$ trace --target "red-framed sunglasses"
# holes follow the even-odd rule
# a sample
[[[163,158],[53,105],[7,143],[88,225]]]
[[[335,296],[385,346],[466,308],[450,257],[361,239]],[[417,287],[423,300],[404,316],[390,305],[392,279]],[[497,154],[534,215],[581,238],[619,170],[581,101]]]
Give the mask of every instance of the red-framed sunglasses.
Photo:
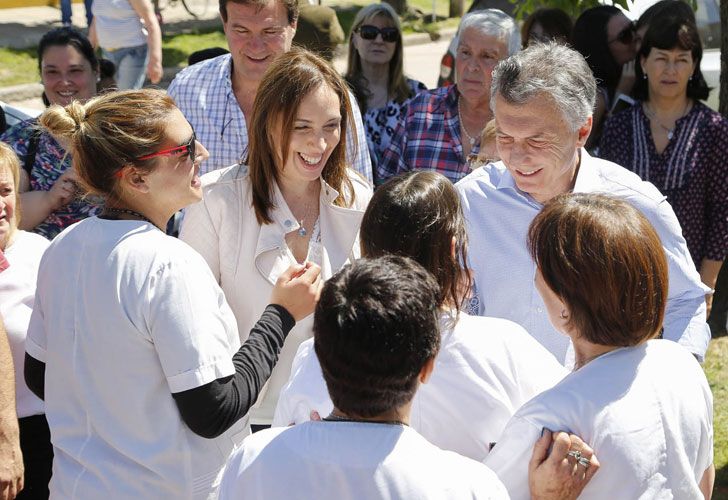
[[[186,154],[194,161],[196,158],[196,135],[194,130],[191,139],[185,144],[172,148],[153,153],[136,158],[136,160],[145,160],[160,156],[178,156]]]

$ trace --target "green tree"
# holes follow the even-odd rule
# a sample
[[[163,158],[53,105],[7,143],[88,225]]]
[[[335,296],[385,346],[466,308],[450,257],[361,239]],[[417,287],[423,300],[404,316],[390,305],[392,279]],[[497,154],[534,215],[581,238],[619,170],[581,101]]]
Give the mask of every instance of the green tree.
[[[542,7],[557,8],[561,9],[575,19],[585,10],[605,3],[620,6],[625,9],[629,8],[626,0],[614,0],[605,2],[598,0],[511,0],[513,3],[518,5],[514,13],[518,19],[522,19],[537,9]]]

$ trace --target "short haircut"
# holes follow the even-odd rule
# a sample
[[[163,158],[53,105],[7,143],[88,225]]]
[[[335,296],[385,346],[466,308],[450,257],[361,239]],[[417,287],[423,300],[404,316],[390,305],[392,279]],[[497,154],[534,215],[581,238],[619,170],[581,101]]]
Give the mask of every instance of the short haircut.
[[[495,111],[497,95],[501,97],[511,104],[522,105],[537,97],[549,97],[558,108],[572,131],[578,130],[593,113],[596,94],[596,82],[584,58],[576,51],[564,45],[554,42],[539,44],[533,44],[516,54],[498,63],[493,71],[490,102],[491,108]]]
[[[637,30],[650,25],[654,19],[663,19],[663,16],[670,16],[679,17],[687,21],[696,23],[695,14],[691,6],[686,2],[682,0],[660,0],[652,5],[642,13],[636,22],[635,26]]]
[[[219,0],[219,11],[223,22],[227,22],[227,3],[234,3],[242,5],[250,5],[254,6],[259,10],[273,2],[280,2],[285,8],[287,13],[287,17],[289,25],[295,24],[298,20],[299,12],[298,0]]]
[[[508,55],[514,55],[521,47],[521,43],[520,32],[517,25],[512,17],[497,9],[490,9],[490,8],[467,13],[461,20],[458,30],[460,36],[467,28],[473,28],[486,35],[492,36],[503,42],[506,46],[508,51]]]
[[[44,34],[39,43],[37,52],[39,72],[42,74],[42,63],[45,52],[49,47],[56,46],[70,46],[74,48],[87,60],[94,71],[99,70],[99,62],[97,58],[93,47],[87,37],[80,31],[73,27],[59,27],[51,30]]]
[[[676,16],[668,16],[665,12],[662,16],[658,16],[650,24],[644,38],[637,59],[647,58],[653,48],[667,50],[677,49],[690,51],[695,67],[687,86],[686,93],[689,98],[700,100],[704,100],[708,98],[710,90],[700,68],[703,52],[702,43],[697,28],[694,23]],[[633,90],[634,97],[641,100],[649,99],[648,90],[648,82],[644,75],[641,64],[636,64],[636,80]]]
[[[372,259],[360,259],[347,266],[325,283],[314,316],[314,345],[328,390],[335,407],[353,417],[371,418],[400,407],[411,401],[418,387],[418,376],[426,362],[437,354],[440,345],[438,287],[434,278],[416,262],[405,257],[391,255]]]
[[[528,235],[528,243],[531,254],[547,285],[566,305],[569,311],[568,326],[591,343],[609,346],[631,346],[639,344],[658,335],[662,327],[668,290],[668,269],[665,253],[658,234],[644,215],[626,201],[604,195],[579,193],[559,195],[548,202],[531,223]]]
[[[0,142],[0,169],[4,169],[7,168],[13,181],[15,197],[15,212],[14,221],[11,225],[11,227],[7,237],[12,237],[20,222],[21,217],[20,208],[20,193],[19,188],[20,162],[14,150],[7,144],[1,141]]]
[[[176,108],[173,100],[162,90],[144,89],[120,91],[102,94],[84,103],[73,101],[64,108],[54,104],[39,117],[39,123],[55,137],[65,140],[70,146],[74,165],[83,187],[90,192],[112,200],[118,195],[118,174],[124,166],[131,165],[140,170],[152,171],[159,162],[159,157],[140,161],[136,158],[156,152],[167,138],[167,131],[170,115]]]
[[[606,88],[611,99],[621,75],[622,68],[613,57],[608,41],[607,24],[614,15],[623,15],[621,10],[612,5],[600,5],[584,11],[577,19],[573,27],[571,44],[573,48],[584,56],[594,76],[602,87]]]
[[[471,288],[470,272],[465,268],[467,261],[467,234],[459,198],[451,182],[441,174],[427,171],[415,171],[390,179],[376,190],[363,216],[360,232],[362,255],[366,257],[376,257],[388,254],[395,254],[412,258],[434,275],[441,288],[438,298],[439,303],[454,308],[461,308]],[[456,242],[454,255],[452,247],[453,237]]]
[[[275,59],[264,75],[259,88],[265,90],[256,93],[249,129],[249,151],[247,162],[252,189],[253,207],[259,224],[273,223],[269,212],[273,209],[274,182],[279,182],[279,158],[285,164],[288,153],[288,147],[296,115],[303,99],[323,85],[330,87],[339,98],[341,119],[340,140],[333,150],[320,176],[340,195],[333,201],[336,206],[352,206],[355,196],[353,186],[346,172],[346,154],[347,130],[351,130],[355,142],[356,134],[347,84],[334,68],[321,57],[302,49],[295,47]]]
[[[572,20],[566,12],[558,8],[539,8],[532,13],[524,22],[521,29],[521,40],[524,48],[529,45],[531,37],[531,32],[535,23],[542,27],[544,34],[544,39],[534,40],[539,42],[550,41],[556,41],[562,43],[567,43],[570,41],[573,24]]]

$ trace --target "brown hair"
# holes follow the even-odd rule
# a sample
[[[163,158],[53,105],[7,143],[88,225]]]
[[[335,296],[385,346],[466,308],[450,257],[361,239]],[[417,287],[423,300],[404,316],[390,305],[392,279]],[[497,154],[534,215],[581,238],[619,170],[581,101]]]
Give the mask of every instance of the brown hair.
[[[648,220],[635,208],[625,201],[603,195],[579,193],[560,195],[548,202],[532,222],[529,229],[528,242],[531,254],[547,285],[569,308],[568,326],[591,343],[609,346],[631,346],[639,344],[659,334],[662,325],[668,289],[668,271],[666,258],[659,236]]]
[[[535,41],[542,42],[554,40],[559,43],[568,43],[571,37],[571,33],[573,28],[573,22],[569,15],[561,9],[557,8],[539,8],[532,13],[524,22],[521,28],[521,39],[523,48],[527,47],[531,41],[531,32],[533,25],[537,23],[542,27],[544,34],[544,38]]]
[[[441,174],[427,171],[416,171],[389,179],[376,190],[365,212],[360,229],[362,254],[369,259],[387,254],[394,254],[412,258],[434,275],[441,288],[437,304],[460,308],[470,291],[472,283],[469,271],[465,268],[467,261],[467,238],[464,219],[458,196],[451,182]],[[453,237],[456,242],[454,256],[452,246]]]
[[[5,168],[9,170],[14,184],[15,202],[14,220],[11,223],[11,228],[6,241],[0,243],[5,244],[12,239],[13,234],[19,225],[21,216],[20,209],[19,175],[20,169],[20,162],[14,150],[8,145],[0,141],[0,169]]]
[[[252,204],[259,224],[271,223],[270,210],[274,208],[273,197],[274,184],[279,181],[279,171],[278,158],[284,165],[287,159],[290,136],[299,106],[305,97],[323,85],[327,85],[337,94],[340,104],[341,123],[340,140],[333,150],[320,176],[340,194],[333,203],[339,206],[351,206],[355,197],[353,186],[346,172],[346,149],[347,131],[350,127],[355,137],[351,107],[348,96],[348,87],[338,73],[322,58],[302,49],[295,47],[276,59],[267,70],[260,84],[260,91],[256,94],[249,133],[249,152],[247,160],[253,200]]]
[[[280,2],[286,9],[288,22],[291,26],[298,20],[299,12],[298,0],[219,0],[219,11],[223,22],[227,22],[227,3],[233,3],[243,5],[252,5],[256,7],[256,12],[273,2]]]
[[[150,89],[115,92],[101,95],[83,104],[75,100],[65,108],[57,105],[51,106],[39,117],[39,123],[55,137],[67,142],[73,158],[73,163],[85,190],[111,199],[117,196],[118,173],[124,166],[131,165],[141,170],[152,170],[157,162],[156,158],[140,161],[136,158],[155,152],[167,138],[166,132],[170,113],[176,109],[174,102],[164,91]]]

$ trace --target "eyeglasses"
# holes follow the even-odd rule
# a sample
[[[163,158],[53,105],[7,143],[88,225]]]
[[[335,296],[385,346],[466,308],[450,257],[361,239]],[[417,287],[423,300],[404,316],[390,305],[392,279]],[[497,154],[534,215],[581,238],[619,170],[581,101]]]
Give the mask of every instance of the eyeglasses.
[[[180,156],[186,154],[194,161],[197,158],[196,153],[196,143],[197,139],[194,130],[192,136],[189,141],[185,144],[161,151],[153,153],[136,158],[136,160],[145,160],[160,156]]]
[[[610,44],[617,41],[626,45],[630,45],[635,42],[636,28],[634,23],[630,23],[630,24],[620,31],[618,35],[613,39],[608,41],[607,43]]]
[[[375,40],[380,33],[383,41],[391,43],[396,42],[399,38],[399,29],[391,27],[385,28],[381,28],[371,25],[361,25],[357,31],[363,40]]]

